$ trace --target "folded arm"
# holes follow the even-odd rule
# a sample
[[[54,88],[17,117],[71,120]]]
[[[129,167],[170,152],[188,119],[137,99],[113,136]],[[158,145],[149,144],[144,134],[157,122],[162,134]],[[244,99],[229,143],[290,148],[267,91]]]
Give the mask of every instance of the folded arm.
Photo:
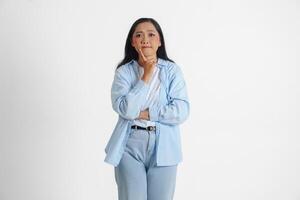
[[[133,120],[139,117],[141,107],[144,102],[146,98],[147,93],[149,89],[149,84],[140,79],[132,86],[130,82],[128,80],[129,73],[126,73],[126,70],[121,69],[117,70],[116,70],[113,82],[111,89],[111,100],[113,109],[122,117],[126,119]]]
[[[174,66],[170,72],[170,79],[171,79],[169,87],[168,96],[168,103],[165,105],[161,105],[159,102],[149,108],[149,116],[151,121],[157,121],[164,124],[171,125],[176,125],[180,124],[186,120],[189,116],[190,108],[186,85],[182,72],[179,66]]]

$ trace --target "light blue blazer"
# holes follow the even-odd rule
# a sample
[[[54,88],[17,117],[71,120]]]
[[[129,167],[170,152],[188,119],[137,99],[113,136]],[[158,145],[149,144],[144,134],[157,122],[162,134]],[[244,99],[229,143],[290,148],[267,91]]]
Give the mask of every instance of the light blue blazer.
[[[156,150],[157,153],[156,160],[158,166],[168,166],[175,165],[182,161],[182,156],[180,132],[179,125],[188,118],[190,110],[190,106],[187,93],[186,83],[184,79],[182,71],[178,65],[170,61],[159,58],[156,66],[160,68],[160,78],[161,84],[159,96],[159,101],[154,105],[149,108],[149,112],[150,120],[155,122],[156,126],[156,135],[157,139]],[[149,85],[139,78],[138,68],[138,64],[136,60],[131,60],[131,61],[121,66],[115,72],[114,78],[111,89],[111,101],[113,109],[119,116],[117,122],[110,138],[105,148],[106,157],[104,161],[115,166],[119,164],[130,133],[132,123],[139,115],[143,103],[146,99],[147,93],[149,89]]]

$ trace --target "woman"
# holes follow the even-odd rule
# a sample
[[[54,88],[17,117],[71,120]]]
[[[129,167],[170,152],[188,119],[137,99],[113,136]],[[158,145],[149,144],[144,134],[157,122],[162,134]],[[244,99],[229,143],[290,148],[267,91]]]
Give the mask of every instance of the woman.
[[[178,163],[182,161],[181,145],[179,125],[187,119],[190,110],[185,81],[180,68],[175,62],[168,58],[165,48],[163,33],[158,23],[153,18],[139,18],[132,26],[127,37],[125,49],[125,56],[116,69],[111,91],[112,106],[114,110],[119,116],[118,121],[107,145],[105,149],[106,154],[105,161],[114,166],[115,178],[118,188],[118,194],[119,200],[169,200],[173,199],[175,187],[177,167]]]

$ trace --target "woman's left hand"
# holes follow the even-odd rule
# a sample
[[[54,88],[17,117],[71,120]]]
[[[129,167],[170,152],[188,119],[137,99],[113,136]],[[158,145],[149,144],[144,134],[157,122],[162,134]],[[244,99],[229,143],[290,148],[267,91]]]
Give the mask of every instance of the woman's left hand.
[[[149,113],[148,109],[141,111],[138,118],[139,119],[149,120],[150,118],[149,117]]]

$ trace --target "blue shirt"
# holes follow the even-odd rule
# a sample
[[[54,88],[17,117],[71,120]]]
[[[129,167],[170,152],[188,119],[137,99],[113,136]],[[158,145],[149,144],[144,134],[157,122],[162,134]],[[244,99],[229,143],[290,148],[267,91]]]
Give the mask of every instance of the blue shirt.
[[[182,156],[180,132],[179,125],[185,121],[189,117],[190,107],[187,92],[186,83],[184,79],[183,74],[179,66],[175,63],[159,58],[156,66],[160,68],[160,72],[159,76],[161,85],[159,93],[159,100],[154,104],[149,107],[149,111],[150,121],[155,122],[156,130],[156,160],[157,166],[168,166],[175,165],[182,161]],[[140,79],[138,69],[138,64],[136,60],[132,60],[116,69],[111,89],[111,101],[113,110],[119,115],[118,119],[111,136],[105,148],[106,157],[104,161],[114,166],[118,165],[122,157],[131,130],[131,126],[134,120],[138,117],[144,102],[145,102],[150,87],[147,83]]]

